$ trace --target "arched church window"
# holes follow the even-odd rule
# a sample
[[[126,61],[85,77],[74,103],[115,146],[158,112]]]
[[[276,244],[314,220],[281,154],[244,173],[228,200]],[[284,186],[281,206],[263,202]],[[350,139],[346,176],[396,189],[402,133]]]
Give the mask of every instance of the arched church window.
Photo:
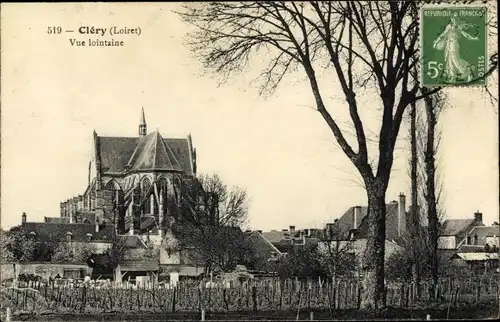
[[[164,177],[160,177],[157,182],[158,196],[159,194],[160,201],[162,201],[163,212],[167,211],[166,210],[167,194],[167,179]]]
[[[121,190],[121,188],[119,184],[114,180],[111,180],[107,182],[105,186],[105,190],[114,191]]]
[[[66,235],[66,240],[67,242],[71,242],[72,240],[72,235],[74,235],[70,232],[67,232]]]
[[[151,181],[146,177],[142,180],[141,195],[141,201],[143,201],[143,213],[148,214],[152,213],[151,212],[151,206],[149,198],[151,194],[150,187],[151,189]]]

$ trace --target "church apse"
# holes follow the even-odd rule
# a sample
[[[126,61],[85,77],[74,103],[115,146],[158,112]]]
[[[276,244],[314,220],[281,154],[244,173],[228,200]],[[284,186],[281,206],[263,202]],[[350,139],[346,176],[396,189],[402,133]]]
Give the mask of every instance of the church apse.
[[[168,222],[167,218],[171,217],[175,221],[179,221],[180,217],[179,207],[181,195],[181,189],[184,180],[192,180],[196,174],[196,153],[192,143],[191,134],[184,138],[164,138],[158,130],[148,133],[144,110],[141,110],[140,120],[138,128],[138,137],[121,137],[99,136],[95,130],[93,134],[93,144],[92,159],[90,163],[88,185],[84,193],[61,204],[61,219],[70,222],[83,222],[94,223],[98,219],[115,225],[116,231],[120,234],[141,234],[146,233],[161,234]]]

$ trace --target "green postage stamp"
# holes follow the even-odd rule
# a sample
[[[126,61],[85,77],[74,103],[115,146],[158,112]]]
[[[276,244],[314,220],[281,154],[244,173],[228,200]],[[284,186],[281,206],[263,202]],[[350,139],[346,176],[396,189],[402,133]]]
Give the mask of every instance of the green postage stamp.
[[[425,86],[449,86],[484,85],[486,81],[484,76],[487,70],[487,8],[483,6],[470,6],[449,5],[445,6],[424,6],[420,13],[420,56],[421,64],[420,69],[421,83]]]

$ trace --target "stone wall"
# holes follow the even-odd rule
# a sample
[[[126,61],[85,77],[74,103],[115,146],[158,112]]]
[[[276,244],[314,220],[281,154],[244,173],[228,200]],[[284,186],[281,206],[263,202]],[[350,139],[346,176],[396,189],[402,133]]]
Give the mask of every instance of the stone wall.
[[[20,274],[32,274],[40,276],[44,279],[53,278],[59,274],[60,277],[75,278],[79,278],[81,274],[87,275],[91,275],[92,269],[85,264],[81,264],[39,263],[28,263],[24,264],[1,264],[1,280],[13,279]]]

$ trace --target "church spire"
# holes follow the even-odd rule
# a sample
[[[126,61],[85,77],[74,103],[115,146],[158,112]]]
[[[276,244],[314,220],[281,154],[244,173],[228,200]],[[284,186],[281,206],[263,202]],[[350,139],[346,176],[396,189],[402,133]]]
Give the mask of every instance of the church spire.
[[[142,107],[141,116],[139,127],[139,136],[141,137],[146,136],[147,132],[147,125],[145,119],[144,107],[143,109]]]

